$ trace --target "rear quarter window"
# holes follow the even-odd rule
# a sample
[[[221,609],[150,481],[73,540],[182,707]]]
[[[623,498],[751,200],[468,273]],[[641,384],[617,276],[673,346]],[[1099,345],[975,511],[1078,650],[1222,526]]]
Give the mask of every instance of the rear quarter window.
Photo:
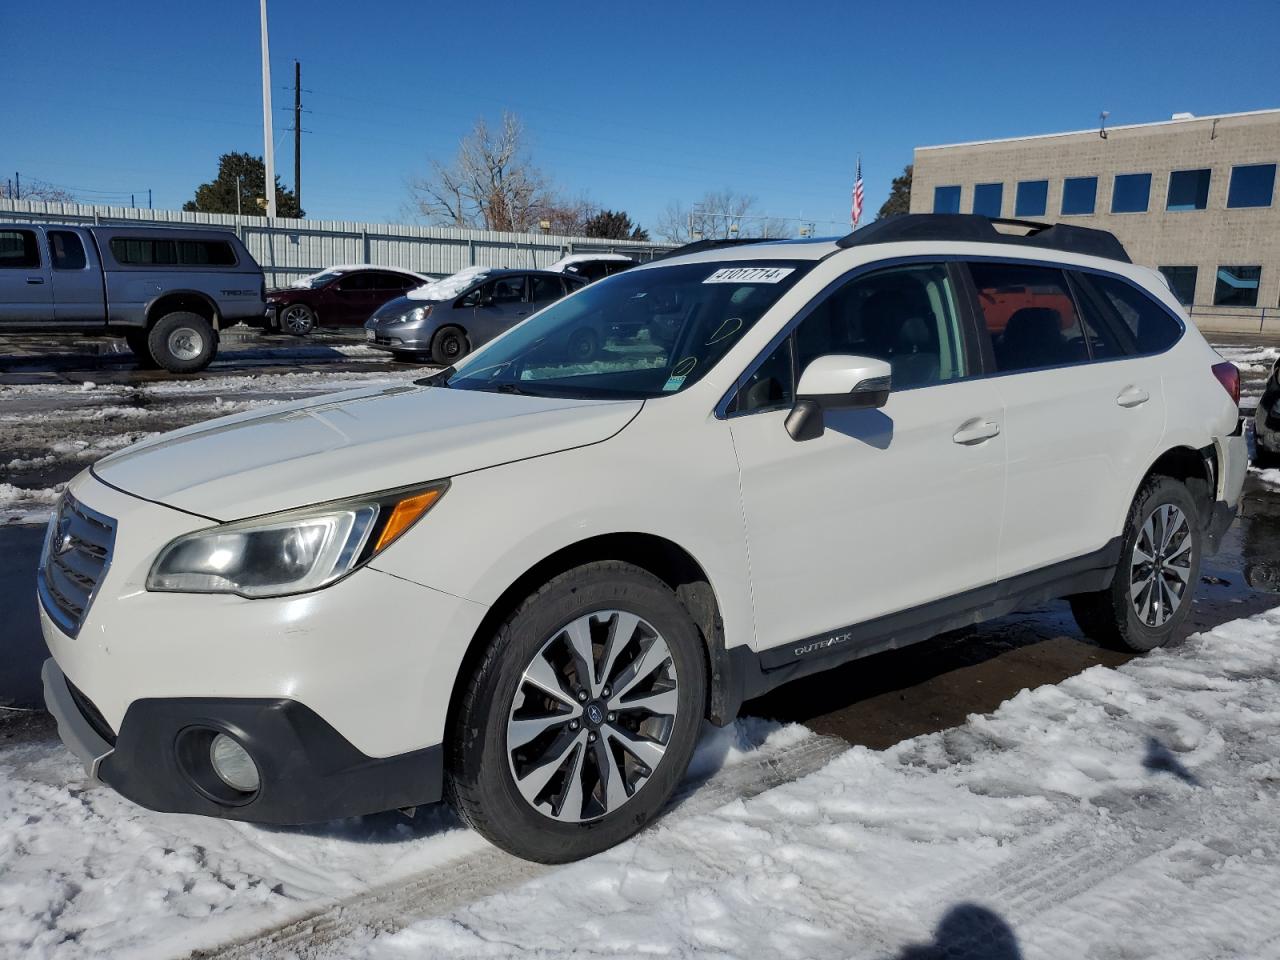
[[[1076,278],[1089,294],[1096,305],[1107,314],[1112,326],[1119,324],[1132,335],[1137,354],[1152,354],[1162,352],[1175,344],[1182,334],[1182,326],[1167,310],[1141,289],[1119,278],[1090,274],[1076,274]]]

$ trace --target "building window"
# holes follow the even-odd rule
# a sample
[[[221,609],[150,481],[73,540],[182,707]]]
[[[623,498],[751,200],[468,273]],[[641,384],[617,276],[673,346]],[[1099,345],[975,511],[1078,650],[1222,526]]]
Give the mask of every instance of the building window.
[[[960,213],[960,201],[961,187],[957,185],[935,186],[933,213]]]
[[[1003,187],[1002,183],[977,184],[974,189],[973,210],[974,214],[995,218],[1001,217]]]
[[[1061,213],[1065,215],[1092,215],[1095,211],[1097,184],[1097,177],[1075,177],[1064,179]]]
[[[1016,190],[1015,217],[1043,216],[1046,212],[1048,180],[1018,182]]]
[[[1188,306],[1194,303],[1198,271],[1197,266],[1159,266],[1159,270],[1164,276],[1172,292],[1179,303]]]
[[[1149,204],[1149,197],[1152,175],[1148,173],[1115,175],[1111,208],[1111,213],[1138,213],[1147,212]]]
[[[1207,169],[1191,170],[1175,171],[1170,174],[1167,201],[1167,211],[1206,210],[1211,177],[1211,171]]]
[[[1261,266],[1219,266],[1217,273],[1214,295],[1214,306],[1256,307],[1261,271]]]
[[[1236,166],[1232,168],[1227,203],[1228,208],[1257,207],[1270,207],[1272,200],[1276,170],[1276,163]]]

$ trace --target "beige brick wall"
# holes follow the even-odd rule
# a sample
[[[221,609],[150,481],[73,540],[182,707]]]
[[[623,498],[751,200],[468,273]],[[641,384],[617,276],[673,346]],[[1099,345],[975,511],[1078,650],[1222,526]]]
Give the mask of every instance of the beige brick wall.
[[[915,149],[911,212],[932,212],[936,185],[961,185],[961,212],[972,212],[975,184],[1003,182],[1002,216],[1014,217],[1017,181],[1048,179],[1047,210],[1042,220],[1068,222],[1112,231],[1122,240],[1134,261],[1151,266],[1198,266],[1195,305],[1211,307],[1216,273],[1219,265],[1258,265],[1262,267],[1258,304],[1274,314],[1280,301],[1280,181],[1270,207],[1226,209],[1231,170],[1234,165],[1280,162],[1280,110],[1110,129],[1105,140],[1095,131],[983,143]],[[1207,210],[1170,212],[1165,209],[1170,171],[1208,167],[1212,171]],[[1151,190],[1147,213],[1110,213],[1115,174],[1152,173]],[[1061,216],[1063,179],[1077,176],[1098,176],[1095,215]]]

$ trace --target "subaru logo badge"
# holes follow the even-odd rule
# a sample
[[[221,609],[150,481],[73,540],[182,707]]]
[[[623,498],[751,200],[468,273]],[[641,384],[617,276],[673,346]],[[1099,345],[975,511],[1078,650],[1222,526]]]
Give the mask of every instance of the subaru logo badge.
[[[603,712],[598,704],[592,703],[587,708],[586,712],[588,721],[593,725],[599,725],[603,719]]]

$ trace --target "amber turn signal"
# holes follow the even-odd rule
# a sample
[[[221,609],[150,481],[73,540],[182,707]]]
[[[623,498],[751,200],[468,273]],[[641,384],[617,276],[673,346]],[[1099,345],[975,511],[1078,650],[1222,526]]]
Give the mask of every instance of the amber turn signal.
[[[373,553],[377,554],[389,545],[422,516],[439,498],[443,493],[443,489],[431,489],[404,498],[396,503],[374,546]]]

